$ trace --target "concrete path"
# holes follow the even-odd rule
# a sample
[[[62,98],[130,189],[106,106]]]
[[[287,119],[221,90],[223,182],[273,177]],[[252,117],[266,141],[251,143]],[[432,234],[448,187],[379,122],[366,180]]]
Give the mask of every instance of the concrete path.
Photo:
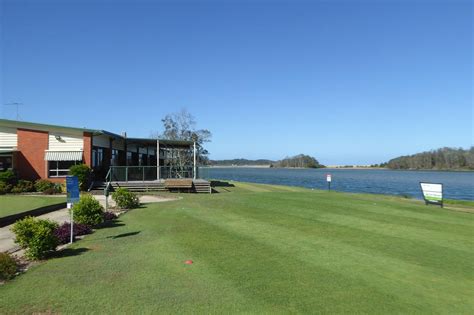
[[[180,198],[172,197],[155,196],[151,195],[142,195],[144,196],[140,196],[140,203],[144,204],[149,203],[163,202],[177,200]],[[101,195],[93,195],[104,207],[105,208],[106,201],[105,200],[105,196]],[[115,203],[110,196],[108,202],[109,203],[109,207],[115,207]]]
[[[20,248],[13,242],[14,236],[10,229],[13,225],[11,225],[0,228],[0,252],[15,252]],[[70,215],[68,209],[62,209],[57,211],[51,212],[37,217],[43,219],[49,219],[58,223],[61,224],[65,222],[70,222]],[[140,196],[140,203],[149,203],[162,202],[176,200],[179,198],[173,198],[148,195]],[[105,208],[105,196],[99,195],[94,195],[94,196]],[[109,206],[112,207],[116,205],[109,196]]]
[[[13,225],[11,225],[0,228],[0,252],[4,252],[6,251],[10,252],[18,250],[20,248],[13,242],[14,236],[10,229]],[[49,219],[57,222],[61,224],[61,223],[66,222],[70,222],[70,217],[68,209],[62,209],[57,211],[51,212],[37,217],[43,219]]]

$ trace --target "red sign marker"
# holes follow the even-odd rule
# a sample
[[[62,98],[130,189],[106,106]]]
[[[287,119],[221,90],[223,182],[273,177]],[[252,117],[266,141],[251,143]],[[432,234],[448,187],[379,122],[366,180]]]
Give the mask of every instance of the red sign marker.
[[[190,265],[194,263],[193,262],[192,260],[187,260],[183,263]]]

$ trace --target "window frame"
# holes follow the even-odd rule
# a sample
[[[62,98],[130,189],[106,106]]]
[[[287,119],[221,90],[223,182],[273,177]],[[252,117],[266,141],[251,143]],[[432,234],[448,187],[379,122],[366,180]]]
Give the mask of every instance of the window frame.
[[[13,154],[2,154],[1,156],[0,154],[0,158],[10,159],[10,167],[4,168],[3,166],[3,162],[2,164],[2,168],[0,168],[0,171],[12,170],[13,169],[13,165],[14,161],[13,163],[14,157],[13,159]]]
[[[104,148],[94,146],[92,152],[92,168],[97,169],[101,169],[104,164]]]
[[[48,174],[48,178],[64,178],[68,176],[69,174],[69,168],[65,169],[61,168],[60,170],[59,166],[59,163],[62,162],[71,162],[75,163],[71,165],[71,166],[79,164],[82,164],[82,160],[80,161],[77,160],[73,161],[47,161]],[[51,168],[51,164],[54,163],[56,164],[56,168]],[[56,175],[52,175],[51,171],[55,171]],[[65,171],[67,173],[64,175],[62,175]],[[60,174],[61,171],[61,175]]]

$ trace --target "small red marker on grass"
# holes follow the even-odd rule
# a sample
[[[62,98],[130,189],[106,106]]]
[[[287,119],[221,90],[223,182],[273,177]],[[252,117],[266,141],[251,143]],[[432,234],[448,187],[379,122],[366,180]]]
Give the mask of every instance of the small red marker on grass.
[[[187,260],[183,263],[190,265],[194,263],[193,262],[192,260]]]

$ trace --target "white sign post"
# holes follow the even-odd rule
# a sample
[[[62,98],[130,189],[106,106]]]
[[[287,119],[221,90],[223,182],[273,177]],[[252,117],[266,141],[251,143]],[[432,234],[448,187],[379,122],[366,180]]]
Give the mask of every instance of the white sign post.
[[[104,188],[104,193],[106,200],[105,199],[106,203],[106,206],[105,211],[108,211],[108,198],[110,193],[111,187],[110,183],[109,182],[106,186],[105,190]]]
[[[430,204],[434,204],[439,205],[443,208],[443,184],[437,183],[430,183],[420,182],[420,184],[425,202],[426,205]]]
[[[331,174],[327,174],[326,177],[326,178],[328,185],[328,189],[330,192],[331,188],[331,184],[332,178]]]
[[[73,215],[73,211],[72,206],[73,208],[73,203],[69,203],[68,201],[67,206],[68,210],[69,208],[70,214],[70,244],[74,243],[73,242],[74,237],[72,236],[74,235],[73,228],[74,220]]]

